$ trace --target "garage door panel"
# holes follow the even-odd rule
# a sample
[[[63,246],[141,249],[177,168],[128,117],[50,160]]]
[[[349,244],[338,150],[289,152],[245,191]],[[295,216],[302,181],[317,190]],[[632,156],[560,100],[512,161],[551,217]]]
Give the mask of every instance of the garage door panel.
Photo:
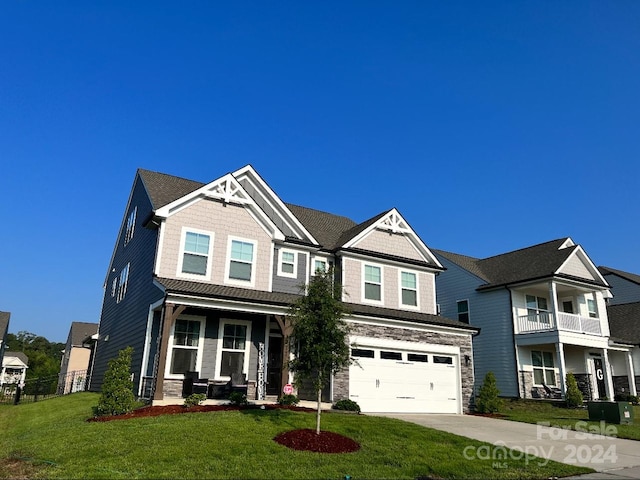
[[[458,391],[458,369],[457,356],[426,352],[401,352],[401,361],[398,352],[385,349],[370,349],[375,351],[374,358],[357,358],[358,364],[350,366],[350,398],[358,403],[363,412],[443,413],[457,413],[459,408]],[[419,361],[408,361],[410,354]],[[382,353],[388,358],[380,358]]]

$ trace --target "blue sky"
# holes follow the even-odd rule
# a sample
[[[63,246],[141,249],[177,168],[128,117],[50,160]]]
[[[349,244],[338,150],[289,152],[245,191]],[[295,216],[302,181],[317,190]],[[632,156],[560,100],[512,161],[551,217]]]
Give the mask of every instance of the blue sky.
[[[144,2],[48,2],[33,0],[7,0],[0,3],[0,156],[2,185],[0,252],[0,310],[12,312],[10,333],[27,330],[55,341],[65,341],[71,321],[99,322],[103,281],[137,167],[207,182],[250,162],[283,200],[362,220],[396,206],[429,246],[482,258],[568,235],[584,247],[594,263],[639,273],[640,137],[640,2],[537,1],[471,2],[414,1],[392,2]]]

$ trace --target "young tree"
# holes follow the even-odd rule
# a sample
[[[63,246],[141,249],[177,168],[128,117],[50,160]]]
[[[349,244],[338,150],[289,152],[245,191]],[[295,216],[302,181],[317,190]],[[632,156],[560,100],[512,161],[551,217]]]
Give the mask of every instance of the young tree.
[[[289,313],[292,324],[292,332],[289,339],[294,358],[289,363],[289,368],[296,376],[296,383],[306,380],[310,381],[317,396],[317,412],[316,433],[320,434],[321,400],[322,387],[330,380],[331,374],[335,374],[350,364],[350,350],[348,344],[348,326],[343,318],[347,312],[341,300],[341,286],[334,282],[332,269],[327,272],[317,271],[305,289],[305,294],[290,307]]]
[[[110,359],[107,371],[105,373],[101,396],[95,409],[95,414],[99,416],[110,415],[118,415],[127,413],[134,409],[135,399],[133,392],[133,384],[130,371],[132,358],[133,348],[130,346],[118,352],[118,357]]]
[[[476,399],[476,410],[480,413],[494,413],[498,411],[501,403],[500,399],[498,398],[499,392],[494,372],[490,371],[485,376],[484,380]]]
[[[583,397],[582,393],[579,389],[575,378],[573,374],[569,372],[566,375],[566,388],[567,388],[565,397],[566,403],[568,408],[576,408],[582,406],[583,402]]]

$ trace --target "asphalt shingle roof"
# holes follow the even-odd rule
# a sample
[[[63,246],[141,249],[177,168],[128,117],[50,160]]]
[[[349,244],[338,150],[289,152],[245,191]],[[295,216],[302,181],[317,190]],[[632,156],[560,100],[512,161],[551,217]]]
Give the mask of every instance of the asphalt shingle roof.
[[[206,184],[199,182],[157,172],[142,169],[138,169],[138,173],[142,180],[148,193],[154,209],[158,209],[192,192]]]
[[[607,311],[610,329],[611,337],[617,340],[636,345],[640,345],[640,302],[631,303],[607,306]]]
[[[8,357],[13,357],[17,358],[22,361],[25,365],[28,365],[28,359],[27,355],[23,352],[7,351],[5,351],[4,358],[5,363]]]
[[[638,275],[631,273],[603,266],[599,266],[598,268],[601,274],[604,275],[613,274],[632,282],[640,285],[640,275]]]
[[[297,300],[301,296],[293,294],[255,290],[189,281],[165,278],[157,278],[158,282],[165,287],[167,292],[174,293],[196,295],[212,298],[219,298],[229,300],[241,300],[250,302],[281,306],[288,306]],[[458,321],[435,315],[417,312],[413,312],[351,303],[344,303],[353,315],[363,315],[402,320],[418,323],[451,327],[474,331],[478,331],[480,329]]]
[[[554,276],[554,274],[578,247],[577,245],[561,248],[568,238],[562,238],[540,244],[491,257],[483,259],[477,259],[439,250],[434,250],[439,254],[480,277],[487,283],[479,288],[483,289],[512,284],[524,281]],[[603,286],[607,286],[600,282],[591,282]]]
[[[289,209],[305,228],[319,243],[323,247],[329,250],[334,249],[341,245],[340,239],[344,233],[358,225],[352,220],[346,217],[337,215],[301,206],[290,204],[285,204]]]
[[[71,344],[72,346],[76,345],[82,345],[85,339],[97,333],[99,325],[97,323],[79,322],[72,322],[70,330]]]

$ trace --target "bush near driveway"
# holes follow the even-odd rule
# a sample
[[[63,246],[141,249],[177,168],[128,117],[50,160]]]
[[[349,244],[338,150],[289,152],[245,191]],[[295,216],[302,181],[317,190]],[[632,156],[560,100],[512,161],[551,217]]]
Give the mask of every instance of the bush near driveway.
[[[29,457],[39,469],[30,478],[302,478],[384,478],[543,478],[566,476],[590,472],[588,469],[551,462],[541,467],[536,461],[509,460],[508,468],[494,468],[492,460],[468,460],[463,453],[466,447],[479,448],[488,444],[394,419],[325,412],[322,429],[349,437],[362,445],[360,451],[343,454],[323,454],[294,451],[272,441],[276,435],[290,430],[315,427],[315,414],[283,410],[269,411],[257,409],[236,412],[190,413],[111,422],[87,422],[89,407],[97,402],[98,395],[89,393],[78,393],[29,405],[0,407],[0,456],[6,458]],[[0,477],[13,477],[5,472]]]

